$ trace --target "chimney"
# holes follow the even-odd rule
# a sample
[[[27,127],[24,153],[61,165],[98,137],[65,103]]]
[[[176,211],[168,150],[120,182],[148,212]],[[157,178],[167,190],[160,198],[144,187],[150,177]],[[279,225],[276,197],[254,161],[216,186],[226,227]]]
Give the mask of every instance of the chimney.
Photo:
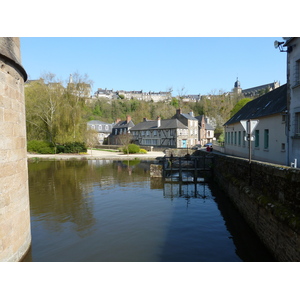
[[[127,125],[131,120],[131,116],[127,116],[126,119]]]
[[[180,107],[179,109],[176,110],[176,114],[179,115],[183,112],[182,111]]]
[[[146,122],[147,120],[148,119],[144,117],[143,120],[143,122]]]
[[[189,114],[190,114],[191,117],[194,117],[194,114],[192,110],[191,110]]]
[[[115,123],[117,124],[122,120],[120,118],[117,118]]]
[[[157,127],[160,127],[161,125],[161,119],[159,115],[157,118]]]

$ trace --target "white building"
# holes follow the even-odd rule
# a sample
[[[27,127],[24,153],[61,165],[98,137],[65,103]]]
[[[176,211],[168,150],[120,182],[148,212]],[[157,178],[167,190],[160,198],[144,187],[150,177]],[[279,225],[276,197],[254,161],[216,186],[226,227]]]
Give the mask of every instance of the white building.
[[[288,165],[293,164],[295,167],[295,160],[297,160],[297,167],[300,168],[300,38],[296,37],[286,38],[285,44],[287,55],[287,102],[288,114],[289,114],[287,130],[288,138]]]
[[[97,136],[99,144],[102,145],[106,139],[112,132],[113,124],[111,124],[96,120],[92,120],[87,123],[88,128],[93,130],[97,131]]]
[[[229,120],[224,124],[225,128],[225,153],[228,154],[248,158],[249,156],[249,141],[245,141],[246,132],[240,121],[243,120],[258,120],[259,122],[257,126],[252,133],[255,140],[251,142],[251,157],[253,160],[257,160],[279,164],[286,165],[287,161],[287,140],[286,136],[287,96],[287,85],[285,84],[264,95],[249,102]]]

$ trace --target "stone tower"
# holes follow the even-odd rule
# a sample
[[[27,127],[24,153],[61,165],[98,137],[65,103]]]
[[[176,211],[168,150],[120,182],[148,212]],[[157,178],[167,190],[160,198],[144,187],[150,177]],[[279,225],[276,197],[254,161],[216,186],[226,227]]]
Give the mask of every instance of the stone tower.
[[[27,79],[27,74],[21,65],[20,42],[19,38],[0,37],[0,163],[1,167],[0,178],[0,261],[20,261],[28,251],[31,243],[30,220],[28,180],[26,141],[26,129],[24,91],[24,83]]]
[[[233,92],[237,94],[241,94],[242,92],[242,91],[239,80],[238,81],[238,77],[235,83],[234,82],[234,87]]]

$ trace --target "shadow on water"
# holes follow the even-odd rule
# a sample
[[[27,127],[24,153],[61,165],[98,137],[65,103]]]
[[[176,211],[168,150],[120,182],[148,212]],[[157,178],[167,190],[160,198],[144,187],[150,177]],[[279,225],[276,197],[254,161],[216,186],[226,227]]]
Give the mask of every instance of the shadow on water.
[[[252,262],[272,262],[276,261],[254,232],[245,221],[236,208],[217,186],[213,182],[205,183],[193,183],[185,184],[181,182],[164,182],[164,196],[173,202],[177,202],[170,224],[161,256],[161,261],[178,262],[184,261],[187,262],[233,262],[237,261]],[[212,214],[214,204],[217,210]],[[196,220],[202,217],[202,221]]]

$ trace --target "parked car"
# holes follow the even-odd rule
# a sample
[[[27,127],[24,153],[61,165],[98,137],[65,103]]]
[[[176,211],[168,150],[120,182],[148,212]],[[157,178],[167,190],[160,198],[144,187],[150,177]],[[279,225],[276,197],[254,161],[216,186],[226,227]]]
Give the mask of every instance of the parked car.
[[[200,150],[201,149],[201,145],[199,144],[200,145],[196,145],[192,147],[192,150]]]
[[[205,147],[211,147],[212,145],[212,143],[208,143],[203,146]]]

